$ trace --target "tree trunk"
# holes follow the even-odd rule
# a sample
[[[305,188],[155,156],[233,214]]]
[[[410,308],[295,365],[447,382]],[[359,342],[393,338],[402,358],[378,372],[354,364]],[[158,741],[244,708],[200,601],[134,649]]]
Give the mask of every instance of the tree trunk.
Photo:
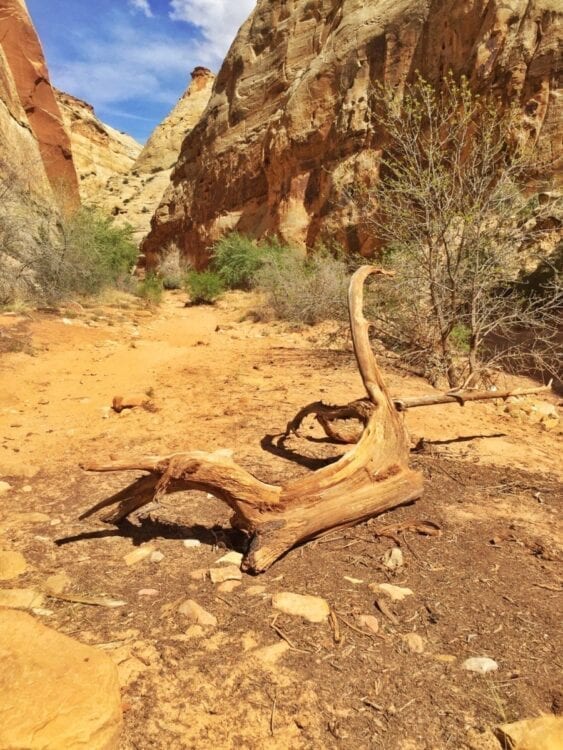
[[[210,454],[194,451],[163,457],[145,457],[84,466],[88,471],[111,471],[142,470],[150,473],[128,488],[84,513],[82,519],[105,507],[119,503],[118,508],[103,519],[115,524],[138,508],[170,492],[193,489],[209,492],[229,505],[234,512],[230,523],[248,534],[250,542],[243,561],[243,569],[254,574],[264,571],[295,545],[323,535],[337,528],[356,524],[382,512],[417,499],[423,492],[422,475],[408,468],[409,442],[403,419],[390,397],[370,346],[367,322],[363,314],[363,286],[368,275],[386,273],[368,265],[357,270],[351,280],[349,292],[350,323],[355,354],[370,404],[364,430],[358,443],[336,462],[318,471],[278,486],[264,483],[239,466],[223,451]]]

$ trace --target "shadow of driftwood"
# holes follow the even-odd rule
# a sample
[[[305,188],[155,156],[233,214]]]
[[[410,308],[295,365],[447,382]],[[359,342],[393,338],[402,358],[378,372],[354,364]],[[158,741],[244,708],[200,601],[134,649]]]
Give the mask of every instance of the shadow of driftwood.
[[[264,436],[260,442],[262,449],[274,455],[312,470],[316,470],[334,463],[340,459],[340,455],[328,457],[317,457],[307,456],[286,445],[288,437],[285,433],[280,434],[269,434]],[[323,444],[334,445],[331,441],[327,441],[323,440]]]
[[[197,539],[203,544],[210,546],[222,544],[227,548],[245,553],[248,545],[248,537],[242,532],[232,528],[215,525],[211,527],[199,524],[185,525],[171,521],[165,521],[149,516],[139,518],[139,523],[135,524],[127,520],[122,521],[113,528],[92,530],[54,540],[57,547],[78,542],[119,536],[125,538],[131,538],[135,547],[156,539]]]

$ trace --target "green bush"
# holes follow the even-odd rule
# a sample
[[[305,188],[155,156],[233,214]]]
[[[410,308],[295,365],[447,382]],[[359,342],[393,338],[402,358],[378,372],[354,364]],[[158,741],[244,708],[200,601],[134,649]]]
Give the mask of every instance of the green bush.
[[[150,304],[157,305],[161,303],[164,288],[162,280],[158,276],[153,273],[149,273],[137,286],[136,294]]]
[[[89,295],[98,293],[105,287],[122,285],[128,279],[137,259],[137,248],[132,237],[133,227],[117,227],[111,218],[105,217],[95,209],[82,207],[69,218],[60,220],[54,232],[42,227],[38,229],[37,244],[39,250],[32,262],[38,295],[49,301],[56,302],[75,294]]]
[[[201,272],[191,271],[186,275],[185,282],[185,287],[190,297],[192,305],[213,304],[224,290],[224,284],[219,274],[213,271],[205,271]]]
[[[287,248],[275,240],[268,240],[260,242],[255,242],[250,238],[235,232],[220,239],[213,248],[211,267],[220,277],[225,287],[231,289],[239,289],[248,290],[253,286],[257,274],[269,257],[286,252]]]

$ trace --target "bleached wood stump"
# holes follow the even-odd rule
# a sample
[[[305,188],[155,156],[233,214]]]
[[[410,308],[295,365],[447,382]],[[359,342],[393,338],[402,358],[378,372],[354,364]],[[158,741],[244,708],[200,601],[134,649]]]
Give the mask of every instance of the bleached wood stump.
[[[321,536],[335,529],[356,524],[392,508],[413,501],[421,496],[423,489],[422,474],[409,468],[409,440],[402,415],[395,406],[388,392],[369,343],[369,325],[363,314],[363,287],[368,275],[386,273],[374,267],[364,266],[357,270],[351,280],[349,290],[350,323],[355,354],[370,405],[366,412],[365,427],[359,441],[334,464],[280,486],[264,483],[236,463],[224,452],[207,453],[192,451],[165,456],[150,456],[84,465],[84,469],[97,472],[141,470],[149,474],[123,491],[88,510],[80,518],[85,518],[105,507],[118,504],[117,508],[103,518],[106,522],[117,523],[137,509],[170,492],[192,489],[208,492],[228,504],[233,511],[231,525],[248,533],[250,542],[243,560],[243,569],[254,574],[264,571],[295,545]]]

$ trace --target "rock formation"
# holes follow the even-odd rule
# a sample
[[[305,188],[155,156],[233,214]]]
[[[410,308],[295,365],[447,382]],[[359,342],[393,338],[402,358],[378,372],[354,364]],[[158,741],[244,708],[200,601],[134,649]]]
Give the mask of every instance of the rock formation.
[[[174,167],[177,161],[184,138],[197,124],[208,103],[215,77],[211,71],[203,67],[196,67],[191,74],[191,81],[188,87],[171,112],[154,130],[136,161],[135,169],[142,173],[150,173],[159,172]]]
[[[215,75],[205,68],[199,67],[192,72],[192,81],[172,111],[156,128],[128,171],[123,174],[115,174],[108,179],[96,202],[115,216],[120,223],[130,223],[134,227],[136,236],[139,241],[149,232],[151,216],[161,200],[164,192],[169,185],[172,168],[177,161],[184,138],[198,122],[209,101]]]
[[[70,137],[75,165],[79,176],[80,194],[82,201],[89,204],[97,202],[105,189],[109,179],[116,175],[125,175],[130,171],[142,149],[141,145],[130,136],[116,130],[98,119],[91,105],[71,95],[55,90],[56,97],[63,116],[64,124]]]
[[[122,712],[117,669],[106,654],[46,627],[29,615],[23,612],[0,609],[0,747],[34,750],[117,750],[122,726]]]
[[[79,205],[78,183],[72,156],[70,141],[63,125],[62,118],[50,81],[41,45],[26,7],[24,0],[1,0],[0,5],[0,157],[3,175],[14,173],[36,197],[44,198],[50,203],[53,198],[52,190],[68,208]]]
[[[341,198],[345,186],[369,181],[376,174],[380,143],[370,102],[370,89],[375,79],[399,87],[419,70],[424,77],[435,82],[450,69],[457,75],[465,73],[478,91],[493,91],[519,103],[544,155],[554,163],[560,155],[561,96],[556,87],[561,6],[556,0],[470,0],[278,0],[261,0],[238,34],[216,79],[213,95],[203,117],[183,143],[181,156],[143,246],[148,266],[155,264],[164,247],[173,240],[194,264],[204,265],[211,243],[225,231],[236,230],[258,236],[274,232],[288,242],[309,247],[325,236],[335,237],[352,250],[369,253],[373,245]]]

